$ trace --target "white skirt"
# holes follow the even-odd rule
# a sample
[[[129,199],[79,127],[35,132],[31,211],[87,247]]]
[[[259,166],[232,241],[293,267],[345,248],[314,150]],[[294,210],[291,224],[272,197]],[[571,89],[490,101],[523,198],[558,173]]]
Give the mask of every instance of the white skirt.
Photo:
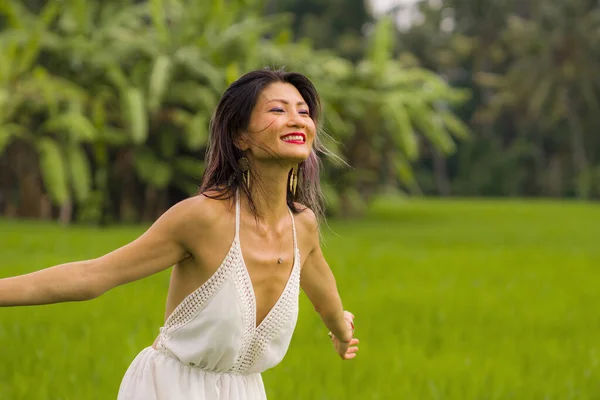
[[[257,373],[245,375],[213,372],[186,365],[175,359],[149,346],[141,351],[133,361],[126,373],[121,384],[118,395],[118,400],[266,400],[266,395],[261,375]]]

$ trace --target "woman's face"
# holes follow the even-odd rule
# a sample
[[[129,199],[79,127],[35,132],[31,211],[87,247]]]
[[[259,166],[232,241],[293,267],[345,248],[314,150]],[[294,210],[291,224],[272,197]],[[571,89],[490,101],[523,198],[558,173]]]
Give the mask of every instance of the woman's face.
[[[256,161],[277,160],[296,164],[307,159],[310,153],[316,132],[315,122],[310,117],[308,105],[299,92],[292,84],[277,82],[266,87],[259,96],[251,115],[248,131],[242,134],[243,149]],[[248,140],[244,140],[246,135],[248,136]]]

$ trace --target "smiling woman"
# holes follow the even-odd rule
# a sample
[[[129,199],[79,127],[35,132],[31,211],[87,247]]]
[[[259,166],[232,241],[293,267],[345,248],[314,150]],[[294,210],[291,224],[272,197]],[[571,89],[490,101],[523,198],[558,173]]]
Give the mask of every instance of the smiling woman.
[[[295,195],[287,190],[286,203],[295,212],[301,212],[300,204],[307,207],[316,215],[318,222],[323,219],[323,197],[320,189],[319,170],[319,154],[330,154],[322,143],[318,129],[321,112],[320,98],[311,81],[301,74],[266,70],[258,70],[247,74],[232,84],[223,95],[211,122],[211,135],[207,155],[207,166],[200,192],[204,194],[209,188],[217,190],[219,198],[232,198],[238,189],[245,191],[252,213],[256,212],[256,201],[262,197],[252,195],[249,190],[262,191],[265,182],[274,180],[283,184],[294,179],[299,183]],[[254,182],[251,186],[243,183],[248,180]],[[288,135],[296,136],[290,143]],[[298,135],[304,139],[301,144],[298,139]],[[279,192],[285,194],[283,186]]]
[[[140,279],[173,266],[167,300],[165,320],[153,345],[141,351],[126,372],[119,391],[119,400],[149,400],[218,399],[261,400],[266,398],[261,373],[279,363],[287,352],[298,316],[298,297],[301,286],[328,329],[335,349],[343,360],[356,357],[358,340],[353,338],[354,316],[343,309],[334,277],[321,251],[318,226],[322,215],[318,152],[325,151],[319,140],[318,127],[320,104],[318,95],[310,80],[300,74],[280,71],[260,70],[248,73],[232,84],[223,95],[211,122],[207,169],[198,195],[174,205],[135,241],[97,259],[62,264],[26,275],[0,280],[0,306],[30,305],[89,300],[119,285]]]
[[[309,157],[315,136],[316,126],[309,113],[309,108],[296,87],[289,83],[276,82],[271,84],[262,91],[252,113],[247,135],[240,136],[238,146],[255,166],[255,169],[262,168],[262,172],[256,171],[257,176],[264,177],[265,169],[270,169],[269,165],[273,163],[277,164],[275,171],[287,172],[294,164],[301,163]]]

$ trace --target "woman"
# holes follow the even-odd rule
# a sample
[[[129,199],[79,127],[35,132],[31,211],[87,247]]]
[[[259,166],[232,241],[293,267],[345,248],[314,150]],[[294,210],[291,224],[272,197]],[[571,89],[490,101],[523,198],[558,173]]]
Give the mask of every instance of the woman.
[[[249,72],[232,84],[222,96],[211,122],[207,165],[199,195],[185,200],[171,207],[140,238],[97,259],[63,264],[29,274],[0,280],[0,306],[33,305],[93,299],[114,287],[143,278],[173,266],[166,307],[166,321],[154,343],[139,354],[126,372],[119,391],[119,399],[144,400],[222,399],[253,400],[266,398],[261,372],[278,364],[286,353],[297,320],[300,285],[328,328],[336,351],[345,360],[356,357],[358,340],[353,337],[353,314],[343,311],[334,278],[320,250],[318,225],[322,215],[317,151],[323,151],[317,133],[321,101],[312,83],[301,74],[266,70]]]

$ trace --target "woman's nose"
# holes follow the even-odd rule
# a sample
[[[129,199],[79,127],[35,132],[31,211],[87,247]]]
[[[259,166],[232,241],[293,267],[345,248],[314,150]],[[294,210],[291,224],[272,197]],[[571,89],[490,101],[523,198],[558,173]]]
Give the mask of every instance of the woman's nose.
[[[302,119],[302,118],[298,112],[291,112],[293,113],[289,113],[288,126],[300,127],[304,127],[304,123]]]

